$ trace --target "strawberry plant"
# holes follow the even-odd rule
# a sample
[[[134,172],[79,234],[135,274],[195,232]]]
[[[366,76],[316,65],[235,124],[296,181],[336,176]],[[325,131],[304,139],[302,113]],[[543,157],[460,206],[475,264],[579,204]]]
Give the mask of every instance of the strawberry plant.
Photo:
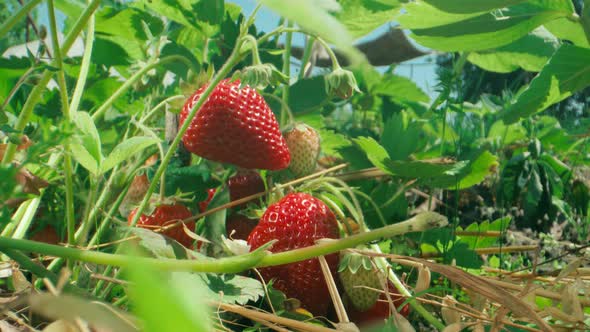
[[[184,1],[8,0],[0,4],[0,254],[0,284],[5,295],[1,329],[30,331],[181,331],[478,330],[588,330],[590,315],[587,254],[590,229],[590,98],[590,2],[586,0],[530,0],[296,1],[188,0]]]

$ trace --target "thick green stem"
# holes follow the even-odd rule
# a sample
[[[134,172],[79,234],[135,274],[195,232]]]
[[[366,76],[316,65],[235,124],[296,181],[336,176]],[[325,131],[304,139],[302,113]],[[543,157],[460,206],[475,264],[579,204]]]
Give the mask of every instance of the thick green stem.
[[[287,264],[337,252],[344,249],[356,247],[356,246],[384,238],[388,238],[410,232],[419,232],[434,228],[445,227],[448,223],[446,217],[433,212],[425,212],[403,222],[391,225],[368,232],[358,234],[338,240],[328,240],[320,244],[312,246],[266,256],[256,267],[263,267]]]
[[[1,236],[12,236],[13,232],[18,225],[20,221],[23,217],[27,209],[31,202],[31,200],[29,200],[20,204],[20,205],[17,210],[13,215],[10,222],[7,224],[0,235]]]
[[[254,65],[259,65],[262,63],[259,55],[258,48],[258,43],[256,39],[252,36],[251,35],[247,35],[244,37],[244,41],[246,41],[251,45],[252,63]]]
[[[46,269],[41,265],[31,260],[30,258],[19,251],[12,249],[8,249],[6,248],[2,250],[6,255],[19,264],[20,268],[24,270],[28,270],[35,275],[40,278],[46,278],[50,280],[52,284],[57,285],[59,281],[59,276],[56,274]],[[86,296],[89,294],[81,289],[73,285],[67,283],[63,286],[65,290],[79,295]]]
[[[9,30],[16,24],[21,20],[37,5],[42,1],[40,0],[31,0],[24,5],[14,14],[9,16],[5,22],[0,26],[0,39],[2,39]]]
[[[100,108],[96,110],[92,116],[92,120],[96,120],[104,114],[114,102],[118,98],[122,95],[137,81],[144,75],[149,71],[161,65],[172,62],[176,61],[180,61],[184,63],[192,69],[193,65],[186,57],[178,55],[172,55],[158,60],[151,63],[135,73],[131,77],[125,81],[125,83],[102,104]]]
[[[94,251],[76,249],[27,240],[22,240],[0,237],[0,250],[6,253],[6,249],[10,250],[12,249],[27,252],[34,252],[61,257],[74,260],[102,265],[109,265],[121,267],[127,267],[139,264],[144,264],[160,271],[185,271],[200,272],[223,273],[238,273],[256,266],[260,261],[264,257],[268,254],[267,247],[261,247],[260,249],[244,255],[215,259],[191,260],[182,260],[163,258],[151,258],[117,254],[111,254]]]
[[[28,123],[34,108],[40,99],[42,94],[50,80],[54,72],[45,69],[37,85],[33,88],[26,101],[20,113],[14,128],[17,131],[22,131]],[[77,20],[72,29],[68,34],[61,46],[60,54],[67,54],[76,38],[82,30],[87,22],[90,16],[98,7],[100,3],[100,0],[92,0],[92,1]],[[4,156],[2,160],[2,164],[8,164],[12,161],[16,152],[17,145],[13,143],[9,143],[6,149]],[[55,66],[55,59],[50,65]]]
[[[282,265],[301,261],[324,255],[335,253],[341,250],[354,247],[383,238],[387,238],[411,232],[418,232],[445,226],[449,223],[444,216],[433,212],[425,212],[405,221],[371,231],[336,240],[327,240],[316,245],[285,252],[268,255],[267,250],[271,242],[250,253],[243,255],[217,259],[191,260],[182,260],[162,258],[148,258],[98,252],[65,247],[26,240],[18,240],[4,237],[0,237],[0,250],[13,249],[50,255],[97,264],[127,267],[137,262],[148,265],[155,269],[165,271],[183,271],[225,273],[238,273],[254,267],[262,267]]]
[[[283,56],[283,65],[282,72],[285,76],[290,78],[290,68],[292,41],[292,32],[288,31],[285,36],[285,46]],[[288,84],[283,86],[282,93],[282,98],[283,104],[288,105],[289,103],[289,92],[290,84]],[[284,127],[288,114],[288,110],[283,106],[280,113],[280,125]],[[293,22],[287,21],[285,23],[285,28],[290,28],[293,26]]]

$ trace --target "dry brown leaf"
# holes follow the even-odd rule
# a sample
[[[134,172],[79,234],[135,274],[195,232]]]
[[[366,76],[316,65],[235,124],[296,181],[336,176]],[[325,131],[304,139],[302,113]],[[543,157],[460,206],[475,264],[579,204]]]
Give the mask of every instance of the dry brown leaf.
[[[422,292],[428,289],[430,285],[431,279],[431,275],[430,270],[428,267],[420,266],[419,269],[418,276],[415,289],[415,292],[418,293]]]
[[[464,323],[463,323],[457,322],[459,323],[454,323],[447,326],[441,331],[443,332],[459,332],[463,330],[466,327]]]
[[[463,287],[474,291],[493,301],[498,303],[507,308],[515,314],[520,317],[528,319],[536,323],[541,330],[549,332],[553,330],[531,307],[519,298],[513,295],[507,291],[491,283],[485,279],[466,272],[456,267],[439,264],[416,258],[403,256],[403,258],[409,260],[419,262],[429,267],[432,271],[443,275],[455,283]]]
[[[3,320],[1,321],[0,322],[0,332],[21,332],[21,329],[18,328],[14,326]]]
[[[457,324],[461,322],[461,317],[460,313],[456,309],[456,304],[457,302],[452,296],[448,295],[443,298],[442,303],[443,305],[441,309],[441,313],[444,321],[449,325]]]
[[[63,320],[57,320],[46,326],[43,330],[43,332],[80,332],[80,331],[76,326],[76,325],[67,321]]]

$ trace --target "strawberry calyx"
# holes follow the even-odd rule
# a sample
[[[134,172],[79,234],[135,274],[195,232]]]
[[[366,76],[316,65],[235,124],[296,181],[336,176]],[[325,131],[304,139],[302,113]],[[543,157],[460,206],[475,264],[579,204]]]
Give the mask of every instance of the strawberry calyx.
[[[343,99],[347,99],[351,97],[354,92],[361,92],[358,87],[356,79],[354,75],[351,71],[340,68],[337,68],[325,77],[325,85],[327,94],[331,96],[335,95]]]
[[[288,78],[273,65],[269,63],[265,63],[263,64],[256,64],[246,67],[239,71],[235,72],[232,78],[238,78],[242,81],[240,87],[248,85],[256,89],[262,90],[269,86],[274,87],[280,84],[288,84]]]

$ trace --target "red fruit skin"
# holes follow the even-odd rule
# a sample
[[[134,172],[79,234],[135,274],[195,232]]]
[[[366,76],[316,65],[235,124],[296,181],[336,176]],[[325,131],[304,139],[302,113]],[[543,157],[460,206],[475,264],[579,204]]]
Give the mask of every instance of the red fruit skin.
[[[279,240],[270,248],[271,252],[281,252],[314,245],[316,240],[323,238],[339,238],[338,225],[334,214],[323,202],[308,194],[302,193],[293,193],[285,196],[278,202],[268,207],[257,225],[248,237],[247,241],[253,250],[274,239]],[[332,304],[327,286],[318,259],[314,258],[295,263],[259,269],[261,274],[266,282],[275,279],[274,287],[285,293],[289,297],[299,299],[304,308],[316,315],[325,315]],[[336,275],[339,259],[338,253],[325,256],[333,275]]]
[[[251,219],[243,215],[239,214],[233,214],[228,217],[226,221],[226,230],[228,238],[231,234],[231,239],[242,240],[246,240],[251,232],[255,228],[258,223],[258,219]],[[231,231],[235,231],[233,235]]]
[[[347,312],[351,321],[361,327],[381,323],[390,317],[390,310],[389,303],[385,294],[383,292],[373,307],[363,312],[356,310],[352,305],[347,308]],[[388,282],[388,287],[392,301],[396,309],[405,301],[405,297],[401,296],[395,287],[391,282]],[[408,317],[410,310],[409,305],[407,304],[401,309],[400,314],[405,317]]]
[[[233,201],[255,194],[265,191],[265,186],[263,180],[260,176],[259,173],[255,171],[248,170],[246,171],[240,171],[235,175],[229,178],[228,181],[229,192],[230,196],[230,200]],[[241,204],[235,207],[242,207],[248,204]]]
[[[206,211],[208,206],[216,192],[216,188],[212,188],[207,190],[208,198],[207,196],[206,200],[199,202],[199,209],[200,213],[202,213]]]
[[[192,153],[213,161],[228,163],[247,169],[259,169],[278,170],[286,168],[290,161],[290,155],[286,142],[279,129],[279,125],[272,111],[263,98],[256,90],[248,86],[239,89],[239,80],[232,82],[228,79],[220,82],[195,116],[183,137],[183,143],[186,149]],[[194,105],[207,87],[205,86],[196,91],[186,102],[180,114],[179,126],[182,126]]]
[[[151,215],[142,214],[138,220],[137,227],[155,230],[159,227],[174,223],[192,217],[192,214],[189,209],[182,205],[178,204],[172,205],[161,205],[155,208]],[[162,234],[171,238],[188,248],[192,245],[193,239],[184,232],[183,226],[179,224],[179,225],[163,232]],[[128,223],[130,225],[138,209],[134,209],[128,216]],[[193,232],[195,228],[195,221],[190,221],[185,223],[188,228]]]

